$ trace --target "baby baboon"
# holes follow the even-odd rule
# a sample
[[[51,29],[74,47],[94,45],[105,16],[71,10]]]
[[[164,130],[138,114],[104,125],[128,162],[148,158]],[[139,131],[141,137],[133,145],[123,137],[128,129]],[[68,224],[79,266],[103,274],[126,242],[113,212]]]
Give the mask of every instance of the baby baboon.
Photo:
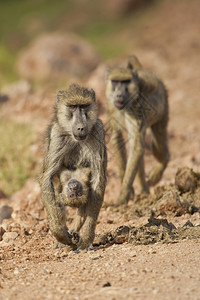
[[[87,248],[91,246],[95,235],[95,228],[99,212],[102,205],[106,181],[106,169],[107,161],[103,126],[101,121],[97,117],[97,108],[94,91],[73,84],[66,91],[58,91],[54,117],[48,129],[47,136],[47,146],[46,153],[43,164],[43,170],[40,178],[40,182],[42,193],[42,199],[48,215],[50,226],[50,230],[59,242],[70,245],[72,244],[73,234],[69,233],[65,221],[65,211],[59,197],[61,195],[65,204],[79,207],[72,228],[72,232],[78,232],[83,225],[83,230],[81,236],[81,243],[77,246],[81,249]],[[81,193],[83,197],[80,197],[82,204],[75,200]],[[67,184],[67,188],[62,189],[63,184]]]
[[[109,70],[107,74],[106,93],[109,123],[112,131],[112,141],[119,167],[119,172],[122,183],[120,194],[117,203],[120,204],[127,203],[132,194],[132,186],[136,173],[139,181],[140,192],[149,192],[148,186],[154,185],[160,180],[169,160],[169,154],[167,138],[168,108],[168,99],[167,92],[164,85],[160,79],[153,73],[144,69],[137,58],[133,55],[129,59],[127,68],[116,68]],[[152,148],[153,153],[157,161],[157,165],[153,169],[150,175],[147,183],[145,179],[144,164],[144,140],[147,127],[150,127],[153,135]],[[126,159],[126,152],[123,132],[127,133],[129,155]]]
[[[64,205],[78,208],[86,204],[90,187],[91,176],[91,172],[89,168],[81,168],[74,171],[68,170],[64,170],[60,175],[60,182],[62,187],[61,188],[62,191],[59,196],[62,203]]]

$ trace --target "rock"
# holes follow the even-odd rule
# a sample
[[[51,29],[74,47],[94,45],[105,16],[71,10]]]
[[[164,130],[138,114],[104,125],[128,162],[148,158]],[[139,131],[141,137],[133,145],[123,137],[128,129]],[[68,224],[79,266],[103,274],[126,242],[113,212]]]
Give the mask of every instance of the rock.
[[[3,227],[0,227],[0,241],[2,241],[3,233],[4,235],[5,231]]]
[[[114,233],[114,239],[115,243],[120,244],[121,244],[128,241],[128,237],[130,229],[128,226],[121,226],[119,227],[118,227]]]
[[[14,275],[18,275],[19,273],[19,269],[16,268],[13,273]]]
[[[18,235],[18,233],[16,232],[5,232],[3,236],[3,242],[8,243],[16,239]]]
[[[161,225],[171,231],[171,230],[176,229],[176,228],[173,223],[168,223],[167,219],[160,219],[156,218],[153,216],[152,216],[148,219],[148,223],[145,225],[143,226],[147,227],[156,226],[161,226]]]
[[[38,219],[43,219],[45,215],[43,214],[44,210],[43,205],[41,199],[41,192],[40,188],[39,183],[32,179],[28,179],[30,180],[27,180],[23,188],[19,191],[12,195],[11,200],[12,202],[13,212],[12,216],[15,221],[26,227],[26,222],[33,226]]]
[[[0,191],[0,199],[3,198],[7,198],[6,194],[1,190]]]
[[[170,191],[166,191],[168,192],[164,193],[162,197],[161,197],[156,205],[156,209],[159,213],[161,215],[166,215],[170,213],[176,215],[176,216],[180,216],[188,212],[188,207],[187,203],[183,202],[180,201],[180,198],[176,190],[174,189],[173,191],[173,189]]]
[[[106,282],[105,285],[104,283],[102,287],[110,287],[111,285],[111,283],[110,282]]]
[[[99,254],[97,253],[93,253],[89,256],[90,260],[97,260],[103,257]]]
[[[175,185],[178,187],[179,191],[184,193],[187,192],[193,192],[195,189],[197,185],[197,179],[196,175],[193,171],[193,170],[187,167],[183,167],[185,168],[179,168],[175,176]]]
[[[58,33],[51,33],[39,37],[26,49],[21,53],[18,59],[17,65],[17,69],[20,75],[28,79],[55,79],[65,78],[72,75],[75,76],[81,76],[86,75],[90,72],[95,69],[99,61],[99,57],[91,45],[79,37],[75,35],[70,33],[66,34]]]
[[[190,227],[194,227],[194,226],[189,219],[183,226],[184,227],[189,226]]]
[[[3,205],[0,210],[0,221],[1,223],[4,219],[8,219],[11,218],[12,211],[13,211],[12,207],[11,207],[7,205]]]
[[[0,104],[6,103],[9,99],[8,95],[0,94]],[[2,198],[1,193],[2,192],[0,189],[0,198]]]
[[[25,95],[31,92],[31,87],[30,83],[26,80],[20,80],[13,83],[8,84],[4,86],[3,87],[1,91],[2,93],[11,97],[13,96],[25,94]]]
[[[104,7],[104,13],[110,17],[113,18],[119,17],[127,14],[137,9],[143,5],[147,4],[153,0],[109,0]]]

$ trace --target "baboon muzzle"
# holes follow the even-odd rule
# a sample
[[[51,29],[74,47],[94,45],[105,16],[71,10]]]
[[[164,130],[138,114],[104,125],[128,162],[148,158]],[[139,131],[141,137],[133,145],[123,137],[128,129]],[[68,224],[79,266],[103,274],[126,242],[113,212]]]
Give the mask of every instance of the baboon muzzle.
[[[114,105],[120,110],[124,108],[126,104],[127,93],[126,88],[122,85],[124,84],[119,83],[114,94]]]
[[[120,110],[124,108],[126,104],[126,100],[125,102],[124,97],[117,97],[114,102],[115,107]]]
[[[83,140],[87,137],[88,133],[88,129],[87,120],[85,114],[82,113],[81,110],[77,110],[74,115],[74,121],[73,130],[73,134],[76,140]]]

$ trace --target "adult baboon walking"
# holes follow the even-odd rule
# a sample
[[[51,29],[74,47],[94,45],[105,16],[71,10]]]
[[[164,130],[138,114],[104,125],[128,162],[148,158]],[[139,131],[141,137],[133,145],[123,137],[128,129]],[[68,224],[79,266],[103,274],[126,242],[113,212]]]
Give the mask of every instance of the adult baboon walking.
[[[155,74],[144,69],[136,56],[131,56],[128,62],[127,68],[116,68],[109,70],[107,74],[106,93],[109,123],[111,127],[113,144],[119,167],[120,176],[122,183],[120,194],[117,203],[120,204],[127,203],[133,191],[132,186],[136,173],[139,181],[140,192],[149,192],[149,186],[155,185],[161,178],[163,172],[166,167],[169,160],[169,154],[167,138],[168,110],[168,99],[167,92],[163,83]],[[151,128],[153,134],[152,151],[157,161],[157,165],[153,169],[149,177],[148,183],[145,179],[144,162],[144,139],[147,126]],[[124,131],[127,133],[129,154],[126,159],[126,151],[123,136]]]
[[[97,117],[97,108],[94,90],[89,90],[73,83],[66,91],[58,91],[54,117],[48,129],[46,137],[47,144],[42,173],[40,177],[40,182],[42,193],[42,199],[47,212],[51,231],[58,241],[64,244],[72,245],[73,235],[80,230],[83,225],[83,230],[79,241],[78,248],[83,249],[91,246],[95,235],[95,229],[98,216],[103,200],[106,181],[106,168],[107,162],[104,135],[104,131],[102,123]],[[87,201],[83,201],[77,206],[76,198],[74,206],[78,208],[71,232],[68,232],[65,221],[65,213],[63,205],[60,200],[59,195],[64,193],[73,206],[73,198],[81,197],[82,187],[86,183],[82,181],[82,172],[87,175]],[[63,172],[71,173],[70,182],[66,179],[67,190],[63,191],[63,185],[62,176]],[[73,179],[73,174],[77,175]]]

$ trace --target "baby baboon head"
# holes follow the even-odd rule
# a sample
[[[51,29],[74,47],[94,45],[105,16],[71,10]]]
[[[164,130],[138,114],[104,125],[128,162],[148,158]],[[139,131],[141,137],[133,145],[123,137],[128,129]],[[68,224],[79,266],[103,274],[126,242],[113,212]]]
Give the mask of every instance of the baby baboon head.
[[[139,95],[138,80],[137,72],[132,70],[128,68],[115,68],[109,71],[108,70],[107,76],[106,95],[109,100],[114,104],[117,109],[121,110],[125,108],[130,106],[132,102],[137,100]]]
[[[92,89],[90,90],[86,88],[81,87],[76,84],[72,84],[67,90],[63,90],[58,92],[57,97],[57,114],[58,122],[61,127],[63,131],[72,136],[76,141],[85,140],[96,122],[97,118],[97,108],[96,104],[95,93]]]

